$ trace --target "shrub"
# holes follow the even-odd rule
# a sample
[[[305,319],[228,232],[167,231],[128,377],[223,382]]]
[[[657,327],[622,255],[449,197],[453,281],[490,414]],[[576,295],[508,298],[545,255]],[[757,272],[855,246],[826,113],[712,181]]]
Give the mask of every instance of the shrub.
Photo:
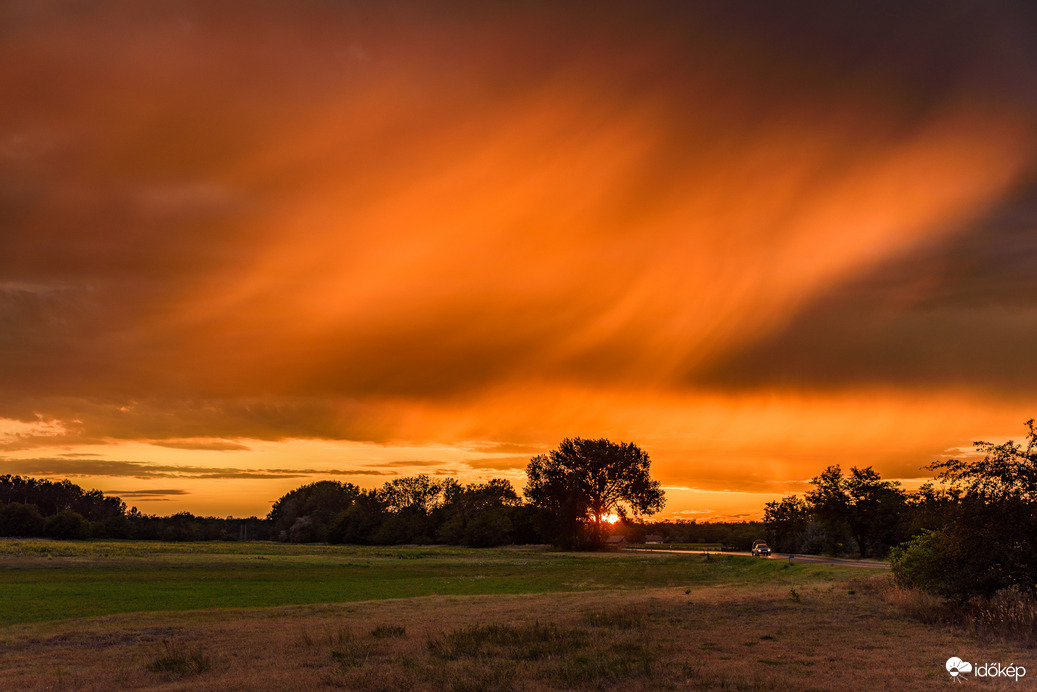
[[[476,548],[498,546],[510,542],[512,527],[511,522],[502,509],[487,509],[473,518],[465,528],[462,541],[467,546]]]
[[[0,506],[0,535],[6,536],[29,537],[34,537],[42,535],[44,531],[45,520],[34,505],[12,503]]]
[[[1024,542],[1032,542],[1032,537],[1017,538],[1013,532],[1027,532],[1026,523],[989,521],[978,512],[961,508],[959,517],[947,528],[925,532],[890,553],[891,573],[895,584],[902,587],[915,588],[962,603],[976,596],[989,598],[1002,589],[1015,586],[1032,592],[1034,588],[1034,561]],[[994,509],[986,508],[982,512],[994,513]],[[1001,526],[1015,527],[1006,532]]]
[[[892,564],[894,577],[901,586],[912,586],[963,603],[973,597],[989,598],[1002,589],[1013,587],[1032,594],[1037,590],[1037,473],[1037,425],[1030,419],[1026,444],[977,442],[973,445],[986,455],[980,460],[953,459],[930,464],[930,469],[939,471],[937,479],[946,484],[949,501],[944,522],[939,529],[918,537],[896,552]]]
[[[44,535],[53,538],[79,540],[89,538],[91,533],[90,523],[79,513],[69,510],[65,510],[59,513],[47,518],[44,525]]]

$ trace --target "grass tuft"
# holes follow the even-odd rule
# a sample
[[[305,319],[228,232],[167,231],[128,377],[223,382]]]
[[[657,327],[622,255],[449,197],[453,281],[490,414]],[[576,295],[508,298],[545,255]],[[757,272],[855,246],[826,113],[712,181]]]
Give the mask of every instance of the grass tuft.
[[[386,625],[384,626],[378,626],[371,631],[371,636],[378,639],[393,638],[402,638],[406,636],[406,628],[403,626]]]
[[[570,688],[601,687],[613,682],[635,678],[652,678],[654,658],[653,654],[642,645],[616,642],[603,651],[576,653],[568,657],[559,665],[553,667],[546,672],[543,677]]]
[[[970,629],[983,636],[998,636],[1015,640],[1029,648],[1037,648],[1037,594],[1023,592],[1017,588],[1011,587],[999,591],[989,599],[978,599],[970,602],[965,610],[968,625]]]
[[[369,648],[357,640],[353,632],[347,629],[339,629],[334,647],[329,652],[330,657],[343,668],[353,668],[362,666],[367,660],[370,654]],[[329,633],[329,643],[331,638]]]
[[[426,642],[430,652],[443,659],[474,658],[486,658],[524,660],[538,660],[560,655],[585,647],[589,638],[584,630],[564,628],[554,624],[542,624],[538,622],[531,625],[516,626],[495,624],[460,627],[437,637],[430,637]]]
[[[886,596],[895,606],[917,620],[930,625],[947,625],[958,628],[985,639],[1012,641],[1031,649],[1037,648],[1037,594],[1031,594],[1015,588],[1007,588],[999,591],[989,598],[975,598],[964,604],[956,603],[918,590],[889,586]]]
[[[626,609],[615,611],[594,611],[586,612],[583,619],[586,624],[592,627],[622,630],[643,630],[646,626],[647,614],[641,611]]]
[[[514,666],[500,662],[487,662],[481,665],[475,666],[470,665],[460,668],[455,675],[451,676],[445,680],[446,684],[445,688],[455,692],[496,692],[502,690],[509,690],[513,688],[513,681],[516,672]]]
[[[211,658],[198,647],[188,649],[184,643],[178,640],[170,639],[162,639],[163,652],[145,666],[148,671],[167,674],[175,677],[182,678],[200,674],[211,669],[212,665]]]

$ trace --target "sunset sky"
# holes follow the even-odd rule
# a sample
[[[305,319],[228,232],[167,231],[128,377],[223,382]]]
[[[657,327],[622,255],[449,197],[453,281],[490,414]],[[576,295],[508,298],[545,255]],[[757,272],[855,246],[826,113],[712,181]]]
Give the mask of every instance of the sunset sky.
[[[914,488],[932,461],[965,452],[974,439],[1019,439],[1037,404],[1037,11],[1030,2],[843,3],[234,1],[9,1],[0,4],[0,472],[63,479],[120,496],[146,513],[263,516],[282,493],[317,479],[335,479],[373,488],[400,475],[447,473],[467,483],[504,477],[522,489],[527,461],[571,435],[635,442],[648,453],[669,500],[664,517],[759,518],[766,501],[799,491],[828,464],[869,466]]]

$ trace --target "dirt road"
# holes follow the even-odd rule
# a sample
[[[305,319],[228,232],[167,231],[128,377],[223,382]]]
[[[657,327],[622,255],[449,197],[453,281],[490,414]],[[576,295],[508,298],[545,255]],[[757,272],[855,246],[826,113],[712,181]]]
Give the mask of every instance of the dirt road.
[[[792,562],[804,562],[881,569],[889,569],[888,563],[878,561],[845,559],[811,555],[794,555],[775,553],[768,558],[759,558],[774,560],[787,560],[791,558]],[[728,555],[751,556],[751,552],[726,551],[685,550],[679,549],[638,548],[634,549],[629,548],[626,550],[633,550],[657,552],[694,554],[717,553]]]

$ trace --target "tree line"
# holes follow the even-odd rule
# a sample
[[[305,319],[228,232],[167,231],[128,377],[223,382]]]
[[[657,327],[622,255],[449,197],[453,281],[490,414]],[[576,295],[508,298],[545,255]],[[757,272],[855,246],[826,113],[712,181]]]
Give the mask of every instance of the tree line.
[[[974,597],[988,597],[1005,588],[1033,593],[1037,592],[1037,429],[1030,419],[1025,444],[976,442],[974,448],[983,459],[938,461],[927,466],[936,476],[913,493],[904,492],[897,482],[883,481],[872,468],[852,468],[846,476],[838,465],[830,466],[810,481],[812,488],[801,497],[792,495],[766,505],[764,515],[765,532],[774,549],[791,553],[858,554],[863,557],[888,555],[895,583],[961,601]]]
[[[142,514],[135,507],[127,511],[126,504],[119,497],[107,495],[98,490],[86,490],[68,480],[54,481],[8,474],[0,476],[0,536],[76,539],[101,538],[167,540],[172,541],[266,539],[270,537],[266,522],[255,517],[246,519],[199,517],[185,511],[166,517]]]
[[[363,489],[351,483],[319,481],[294,489],[277,500],[265,520],[201,517],[184,512],[165,517],[141,514],[134,508],[127,512],[125,502],[96,490],[86,491],[67,480],[59,482],[14,476],[0,476],[0,535],[66,538],[126,538],[180,541],[266,539],[287,541],[368,544],[449,544],[484,547],[506,544],[552,543],[566,548],[594,548],[606,538],[607,517],[639,518],[661,510],[665,498],[658,482],[651,479],[649,456],[632,443],[614,443],[605,439],[567,438],[555,449],[530,461],[524,502],[510,482],[503,479],[464,485],[454,478],[435,479],[425,474],[394,479],[375,489]]]
[[[634,542],[653,534],[668,542],[717,543],[744,550],[761,533],[780,552],[889,557],[895,582],[955,599],[989,596],[1005,587],[1037,592],[1037,430],[1031,419],[1025,444],[975,442],[981,460],[947,460],[929,465],[936,477],[917,491],[905,492],[897,482],[884,480],[871,468],[829,466],[810,481],[811,490],[766,504],[763,522],[707,523],[647,520],[664,506],[665,498],[659,483],[650,477],[650,458],[634,444],[578,438],[567,438],[555,449],[530,461],[522,497],[505,478],[464,485],[455,479],[419,475],[394,479],[375,489],[363,489],[351,483],[320,481],[298,487],[278,499],[265,519],[201,518],[185,512],[166,517],[145,515],[96,490],[85,491],[73,483],[0,475],[0,535],[66,538],[133,538],[167,540],[268,540],[364,544],[447,544],[484,547],[508,544],[550,543],[568,549],[598,548],[609,534],[618,531]]]
[[[651,479],[649,456],[632,443],[614,443],[605,439],[566,438],[554,451],[532,458],[528,467],[524,502],[510,482],[502,478],[464,486],[454,478],[434,479],[425,474],[391,480],[378,489],[364,490],[350,483],[318,481],[292,491],[276,501],[268,516],[273,533],[281,541],[370,544],[440,543],[481,547],[509,544],[551,543],[568,548],[593,548],[605,541],[609,517],[648,516],[663,507],[664,497],[658,482]]]

